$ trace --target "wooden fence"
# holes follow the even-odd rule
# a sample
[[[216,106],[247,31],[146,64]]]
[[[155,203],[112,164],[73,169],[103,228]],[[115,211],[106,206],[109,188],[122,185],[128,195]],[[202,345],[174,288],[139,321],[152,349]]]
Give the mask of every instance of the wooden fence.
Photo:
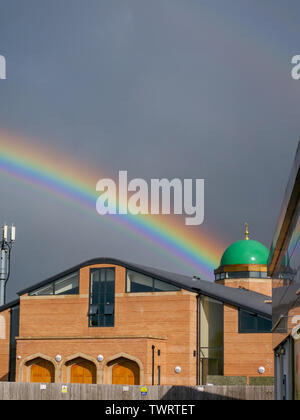
[[[271,386],[213,386],[195,387],[173,386],[149,386],[144,389],[140,386],[104,385],[68,384],[46,384],[24,383],[14,383],[0,382],[0,400],[106,400],[110,401],[117,400],[147,401],[152,400],[168,400],[172,401],[193,400],[274,400],[274,388]]]

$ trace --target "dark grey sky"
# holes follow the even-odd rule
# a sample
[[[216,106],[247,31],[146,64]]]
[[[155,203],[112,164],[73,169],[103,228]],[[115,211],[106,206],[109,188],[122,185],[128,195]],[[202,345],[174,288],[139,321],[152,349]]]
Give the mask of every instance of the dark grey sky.
[[[126,169],[131,177],[204,178],[206,182],[205,205],[205,224],[197,228],[200,235],[204,231],[226,244],[242,238],[243,222],[248,221],[252,238],[270,245],[284,191],[300,133],[300,82],[291,78],[291,57],[300,53],[299,26],[300,4],[298,0],[225,0],[0,0],[0,53],[7,58],[7,81],[0,81],[0,129],[22,136],[36,139],[41,145],[49,145],[63,156],[79,158],[87,165],[109,168],[112,173]],[[0,173],[0,222],[14,222],[17,226],[17,241],[14,248],[12,277],[8,289],[8,298],[13,298],[16,291],[89,258],[97,256],[113,256],[174,271],[195,274],[193,268],[183,267],[180,260],[168,256],[134,235],[123,233],[44,192],[29,187]]]

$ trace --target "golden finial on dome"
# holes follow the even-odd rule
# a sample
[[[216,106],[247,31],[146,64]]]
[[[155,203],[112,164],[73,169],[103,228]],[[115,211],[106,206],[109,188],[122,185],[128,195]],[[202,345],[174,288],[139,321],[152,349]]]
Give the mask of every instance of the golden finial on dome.
[[[245,223],[245,240],[249,240],[249,234],[248,227],[248,223]]]

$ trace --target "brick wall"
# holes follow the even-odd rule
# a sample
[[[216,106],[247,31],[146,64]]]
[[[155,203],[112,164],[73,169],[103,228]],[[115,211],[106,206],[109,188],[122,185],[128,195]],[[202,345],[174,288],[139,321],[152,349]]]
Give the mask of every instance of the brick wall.
[[[238,309],[228,305],[224,305],[224,374],[227,376],[238,376],[257,377],[259,376],[272,377],[274,373],[273,368],[272,334],[238,334]],[[258,368],[262,366],[265,367],[265,373],[262,375],[258,373]]]
[[[89,327],[88,320],[89,270],[93,268],[114,266],[106,264],[82,268],[80,275],[80,296],[22,296],[20,303],[20,337],[17,341],[17,355],[22,357],[17,363],[18,380],[28,380],[21,374],[24,361],[29,357],[36,354],[45,354],[53,360],[58,353],[62,356],[63,360],[77,353],[84,353],[94,358],[101,354],[107,359],[122,352],[140,360],[144,368],[144,379],[146,384],[152,384],[152,345],[155,345],[155,382],[157,378],[157,366],[161,365],[161,379],[163,384],[194,385],[196,381],[196,358],[193,353],[196,348],[196,294],[184,291],[173,292],[143,293],[130,294],[125,293],[125,269],[114,265],[116,270],[115,301],[115,327]],[[177,365],[182,368],[181,374],[176,374],[174,370]],[[157,349],[161,350],[161,357],[157,355]]]
[[[10,326],[10,309],[0,312],[0,381],[8,381],[9,359],[9,348]]]

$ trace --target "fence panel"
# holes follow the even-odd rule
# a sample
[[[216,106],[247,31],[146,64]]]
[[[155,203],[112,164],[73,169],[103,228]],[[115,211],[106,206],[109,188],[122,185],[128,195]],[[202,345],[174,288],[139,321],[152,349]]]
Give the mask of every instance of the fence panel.
[[[116,401],[120,400],[143,401],[159,400],[172,401],[197,400],[274,400],[274,387],[270,386],[256,386],[234,385],[190,387],[184,386],[148,386],[146,395],[142,394],[142,386],[102,385],[70,384],[47,384],[25,383],[16,383],[0,382],[0,400],[99,400]]]

